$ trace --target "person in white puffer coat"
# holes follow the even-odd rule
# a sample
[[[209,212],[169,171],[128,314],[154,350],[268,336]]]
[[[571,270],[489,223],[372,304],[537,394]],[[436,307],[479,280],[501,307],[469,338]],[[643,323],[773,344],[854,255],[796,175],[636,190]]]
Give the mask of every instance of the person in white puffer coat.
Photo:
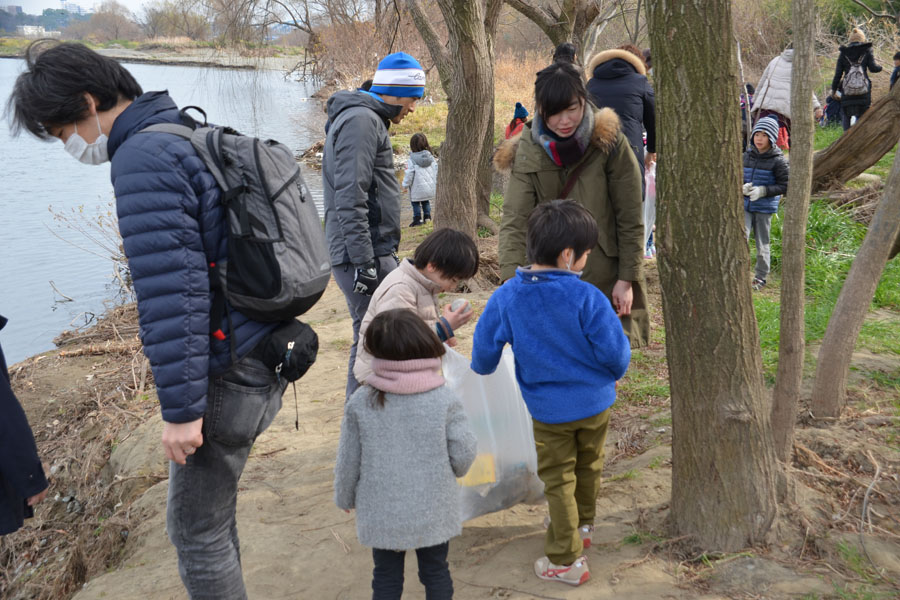
[[[431,218],[431,202],[435,199],[438,165],[437,160],[433,155],[426,136],[421,133],[415,133],[410,140],[411,153],[402,185],[409,190],[410,198],[413,210],[413,220],[409,227],[422,225]]]
[[[791,127],[791,85],[792,63],[794,50],[788,47],[778,56],[771,60],[765,69],[756,88],[751,111],[753,123],[765,116],[775,116],[778,120],[780,126],[786,128],[789,139]],[[813,103],[816,119],[821,117],[821,104],[813,93]]]

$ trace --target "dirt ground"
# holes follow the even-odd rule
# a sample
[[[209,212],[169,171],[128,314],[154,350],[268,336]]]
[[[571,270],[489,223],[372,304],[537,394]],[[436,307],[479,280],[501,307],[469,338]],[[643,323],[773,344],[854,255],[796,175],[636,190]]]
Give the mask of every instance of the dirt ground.
[[[767,545],[731,555],[693,553],[670,536],[666,522],[671,485],[671,416],[666,402],[641,406],[615,405],[593,547],[586,552],[593,578],[578,589],[536,579],[531,564],[542,552],[546,507],[522,505],[467,522],[462,535],[450,543],[451,569],[458,599],[658,599],[897,598],[900,577],[899,452],[892,433],[899,426],[889,398],[881,404],[866,412],[853,409],[835,425],[799,424],[796,457],[791,470],[794,491]],[[84,586],[73,596],[78,600],[133,598],[160,600],[187,599],[178,576],[174,551],[165,534],[166,465],[159,442],[161,424],[151,385],[141,385],[140,367],[131,369],[121,381],[76,410],[69,405],[112,369],[107,355],[64,357],[52,352],[13,367],[15,384],[39,438],[42,455],[71,456],[44,465],[82,494],[102,496],[96,503],[58,485],[23,533],[19,546],[7,545],[3,567],[8,580],[16,579],[10,598],[64,597],[45,594],[57,572]],[[253,448],[238,494],[238,519],[245,579],[251,599],[351,599],[370,595],[371,553],[356,540],[354,518],[333,506],[332,475],[342,415],[347,354],[352,330],[342,295],[333,282],[307,318],[320,336],[319,360],[296,387],[300,429],[295,431],[294,391],[288,387],[280,415]],[[411,557],[407,562],[405,599],[425,598]],[[460,330],[460,353],[469,354],[474,321]],[[857,530],[865,497],[871,524],[861,542]],[[465,294],[479,313],[490,290]],[[76,521],[93,535],[73,541]],[[663,357],[665,349],[659,341],[643,352]],[[136,388],[148,390],[131,403],[123,399]],[[92,563],[91,558],[104,547],[109,555]],[[65,427],[77,427],[77,435],[62,435]],[[84,442],[60,447],[62,438]],[[92,510],[111,516],[97,519]],[[111,449],[107,463],[101,449]]]

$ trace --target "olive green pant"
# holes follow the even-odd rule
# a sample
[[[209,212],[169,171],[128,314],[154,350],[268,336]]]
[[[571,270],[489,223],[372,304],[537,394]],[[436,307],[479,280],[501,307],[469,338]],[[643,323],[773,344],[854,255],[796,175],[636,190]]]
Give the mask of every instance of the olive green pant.
[[[597,415],[568,423],[548,424],[533,420],[533,429],[537,452],[538,474],[545,485],[544,493],[548,503],[550,522],[545,541],[545,554],[555,565],[569,565],[583,553],[583,546],[578,529],[582,525],[593,525],[596,509],[596,498],[599,492],[604,456],[604,446],[609,418],[609,409]]]

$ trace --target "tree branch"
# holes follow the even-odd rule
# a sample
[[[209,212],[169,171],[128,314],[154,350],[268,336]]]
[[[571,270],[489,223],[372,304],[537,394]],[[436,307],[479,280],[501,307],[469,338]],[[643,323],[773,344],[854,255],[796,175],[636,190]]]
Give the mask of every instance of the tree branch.
[[[534,6],[523,0],[506,0],[507,4],[536,24],[552,40],[554,40],[554,35],[560,23],[559,17],[551,13],[543,7]]]
[[[885,13],[880,13],[876,12],[870,7],[860,0],[852,0],[854,3],[863,8],[873,16],[875,17],[888,19],[893,20],[897,20],[900,16],[900,15],[896,16]]]
[[[440,38],[432,25],[427,18],[419,0],[407,0],[408,7],[416,27],[427,46],[434,62],[441,76],[442,81],[449,72],[451,57],[441,42]]]
[[[487,0],[485,7],[485,30],[490,39],[493,39],[499,22],[499,17],[505,0]]]

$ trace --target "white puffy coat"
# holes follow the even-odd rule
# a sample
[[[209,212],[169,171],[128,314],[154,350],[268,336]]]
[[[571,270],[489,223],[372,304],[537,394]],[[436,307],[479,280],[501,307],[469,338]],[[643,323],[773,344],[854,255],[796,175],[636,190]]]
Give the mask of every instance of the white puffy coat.
[[[407,164],[407,168],[402,185],[410,190],[410,202],[434,201],[436,193],[436,183],[438,166],[437,161],[428,149],[411,154]]]
[[[789,48],[770,61],[763,73],[756,88],[751,112],[755,113],[760,110],[770,110],[778,113],[791,120],[791,84],[792,62],[794,50]],[[820,103],[813,93],[813,108],[820,108]]]

